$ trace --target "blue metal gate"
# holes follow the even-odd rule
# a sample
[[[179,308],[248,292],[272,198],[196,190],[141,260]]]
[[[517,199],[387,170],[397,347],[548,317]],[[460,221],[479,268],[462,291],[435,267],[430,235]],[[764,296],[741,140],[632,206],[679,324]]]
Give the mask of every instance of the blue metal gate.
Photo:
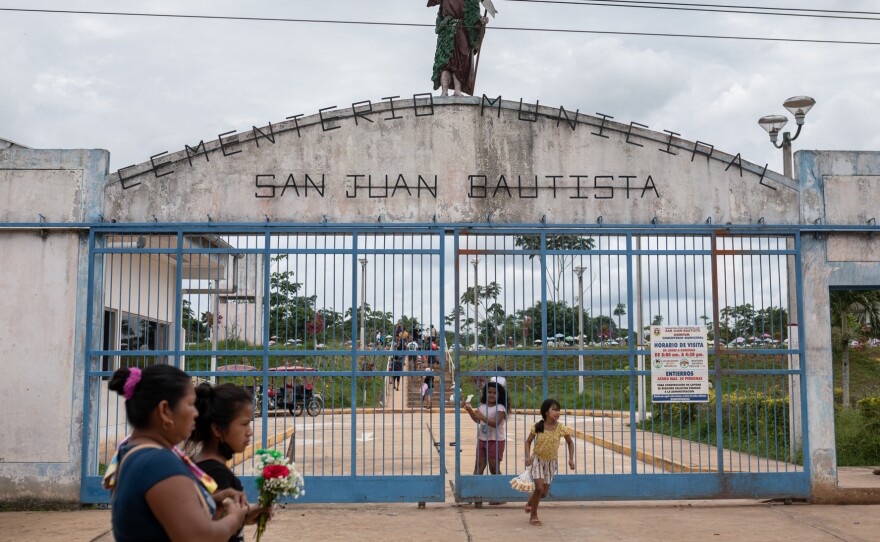
[[[462,388],[458,396],[475,395],[493,378],[505,383],[508,410],[507,445],[496,476],[476,474],[476,426],[466,414],[456,416],[456,499],[464,502],[524,500],[526,496],[511,489],[508,482],[524,469],[524,442],[539,415],[540,402],[551,396],[562,404],[563,422],[575,431],[576,471],[568,469],[565,449],[560,450],[559,475],[552,484],[551,498],[566,500],[599,499],[784,498],[809,496],[809,458],[800,452],[807,447],[804,375],[797,322],[801,307],[800,238],[796,232],[731,235],[722,229],[674,228],[613,229],[500,228],[462,230],[455,235],[456,364]],[[651,404],[650,397],[651,354],[647,334],[652,324],[708,327],[710,392],[708,404]]]
[[[237,383],[255,392],[255,446],[234,459],[234,471],[253,492],[254,450],[274,448],[293,457],[306,479],[306,502],[443,501],[447,466],[454,467],[454,498],[463,501],[524,500],[507,483],[524,468],[523,444],[543,399],[553,397],[563,405],[564,423],[574,429],[577,469],[570,473],[562,461],[550,495],[556,499],[634,499],[809,496],[805,397],[799,318],[801,308],[800,235],[796,229],[739,228],[736,236],[724,228],[644,226],[640,229],[485,225],[106,225],[91,229],[82,502],[106,502],[109,495],[100,488],[100,476],[117,443],[128,433],[123,404],[105,385],[117,366],[173,363],[195,379]],[[649,395],[651,358],[643,331],[652,324],[707,326],[713,343],[710,351],[711,401],[701,404],[652,404]],[[477,427],[456,406],[468,395],[479,396],[487,380],[504,378],[510,412],[506,436],[508,445],[497,476],[473,475]],[[431,403],[421,397],[422,385],[432,375],[435,383]],[[455,421],[454,436],[447,437],[446,419]]]
[[[108,226],[90,231],[88,359],[86,377],[82,501],[106,503],[110,494],[100,489],[100,477],[118,442],[129,433],[123,402],[105,386],[116,367],[170,363],[188,372],[195,381],[234,382],[255,394],[254,446],[233,459],[233,469],[254,497],[254,450],[274,448],[294,458],[306,481],[305,502],[440,501],[445,499],[444,431],[447,366],[442,344],[443,332],[444,231],[436,228],[379,228],[287,227],[212,224],[197,226]],[[419,392],[429,367],[435,376],[434,407],[425,409]]]

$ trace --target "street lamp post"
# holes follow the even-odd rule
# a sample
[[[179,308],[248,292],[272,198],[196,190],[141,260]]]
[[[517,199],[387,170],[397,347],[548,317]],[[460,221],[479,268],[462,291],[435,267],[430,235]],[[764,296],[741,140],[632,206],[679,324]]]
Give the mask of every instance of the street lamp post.
[[[366,265],[368,261],[366,257],[358,259],[362,266],[361,297],[361,307],[360,311],[361,323],[361,332],[360,337],[362,349],[366,349],[365,334],[365,309],[366,287]]]
[[[360,341],[361,349],[366,350],[365,333],[365,309],[366,287],[366,265],[369,260],[365,257],[359,259],[362,269],[361,292],[360,325]],[[364,384],[363,399],[363,406],[366,406],[366,383]],[[365,363],[361,366],[364,367]]]
[[[797,139],[805,122],[805,116],[816,103],[812,97],[806,96],[795,96],[784,101],[783,106],[796,118],[797,130],[793,138],[789,132],[783,132],[782,144],[777,144],[778,134],[789,120],[783,115],[768,115],[761,118],[757,123],[769,133],[771,142],[775,147],[783,150],[783,161],[784,175],[789,178],[793,178],[792,155],[791,142]]]
[[[578,278],[578,315],[579,337],[579,350],[583,352],[583,274],[587,267],[582,267],[578,266],[574,270]],[[578,377],[578,386],[579,394],[583,394],[584,390],[584,377],[582,373]],[[578,367],[580,372],[584,371],[583,355],[581,352],[578,356]]]
[[[470,260],[475,270],[474,281],[474,350],[477,350],[479,332],[478,328],[478,275],[479,257],[475,257]]]
[[[784,101],[783,106],[796,118],[797,130],[793,138],[788,131],[783,134],[782,145],[777,144],[778,134],[788,121],[787,117],[780,115],[769,115],[758,120],[759,125],[769,133],[771,141],[774,146],[783,150],[784,172],[785,177],[793,178],[792,156],[791,143],[799,136],[807,114],[817,102],[811,96],[795,96]],[[792,421],[790,425],[790,433],[791,449],[796,451],[799,447],[802,437],[799,411],[795,406],[800,404],[801,389],[799,379],[794,375],[789,375],[790,389],[789,414]],[[797,293],[793,266],[789,266],[789,293],[790,299],[796,299]],[[799,369],[800,359],[796,356],[789,356],[788,365],[789,370]],[[797,311],[792,311],[789,323],[797,327],[798,319]],[[787,248],[793,248],[794,243],[793,239],[787,239]],[[789,348],[795,347],[790,343]],[[789,342],[793,341],[790,335]]]

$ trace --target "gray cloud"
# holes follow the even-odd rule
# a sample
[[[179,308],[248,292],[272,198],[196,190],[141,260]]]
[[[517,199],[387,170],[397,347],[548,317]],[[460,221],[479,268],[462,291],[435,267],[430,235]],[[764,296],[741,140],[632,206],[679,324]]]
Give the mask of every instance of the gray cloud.
[[[171,151],[229,130],[240,130],[331,105],[345,106],[354,101],[429,91],[434,35],[432,28],[415,28],[3,13],[0,17],[0,69],[5,75],[0,91],[0,135],[31,146],[51,148],[108,148],[113,168],[146,161],[152,153]],[[710,142],[718,148],[781,170],[781,157],[755,123],[761,115],[782,111],[781,101],[790,95],[811,94],[819,101],[796,148],[841,149],[876,149],[880,141],[872,122],[880,116],[876,47],[870,47],[489,31],[482,55],[477,91],[593,113],[602,111],[623,122],[638,121],[656,130],[671,129],[690,139]],[[876,23],[517,3],[498,1],[499,15],[490,25],[634,31],[874,40]],[[274,2],[192,1],[182,7],[175,2],[43,1],[30,2],[27,6],[54,9],[121,10],[226,15],[348,19],[433,23],[434,13],[421,2],[303,1],[281,4]],[[871,1],[797,2],[797,8],[872,10]]]

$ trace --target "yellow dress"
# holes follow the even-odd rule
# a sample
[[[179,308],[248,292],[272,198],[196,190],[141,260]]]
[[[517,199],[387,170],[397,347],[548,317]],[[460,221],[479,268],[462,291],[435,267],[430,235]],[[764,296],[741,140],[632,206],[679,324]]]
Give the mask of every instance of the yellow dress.
[[[557,461],[560,439],[572,434],[571,430],[561,423],[557,423],[556,427],[553,431],[549,431],[545,428],[544,432],[540,433],[536,432],[536,424],[532,427],[531,432],[535,434],[533,460],[529,470],[531,475],[534,480],[542,479],[545,484],[551,484],[557,469]]]
[[[535,439],[534,452],[535,457],[541,460],[546,461],[557,460],[559,444],[561,439],[568,435],[571,435],[571,430],[561,423],[557,423],[556,427],[553,432],[549,432],[545,429],[541,434],[536,432],[536,425],[533,425],[531,431],[536,435]]]

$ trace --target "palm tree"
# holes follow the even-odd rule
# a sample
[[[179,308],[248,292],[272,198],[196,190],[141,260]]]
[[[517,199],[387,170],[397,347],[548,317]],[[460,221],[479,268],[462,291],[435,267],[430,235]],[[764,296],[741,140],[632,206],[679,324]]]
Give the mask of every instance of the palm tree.
[[[851,405],[849,379],[850,381],[849,354],[850,341],[865,337],[864,330],[870,330],[872,334],[876,334],[880,328],[880,291],[858,290],[833,290],[830,295],[830,302],[832,322],[832,340],[842,346],[842,369],[841,374],[843,390],[843,407],[849,409]]]
[[[620,321],[622,316],[626,315],[626,305],[622,303],[618,303],[616,307],[613,312],[614,315],[618,317],[618,334],[621,327]]]
[[[559,302],[559,291],[563,284],[565,271],[574,267],[576,260],[581,261],[582,256],[560,253],[553,255],[548,255],[546,266],[546,276],[548,287],[549,301],[555,303]],[[546,249],[556,251],[586,251],[596,249],[596,241],[591,237],[585,237],[577,235],[547,235],[546,240]],[[540,235],[527,235],[525,236],[515,236],[514,241],[515,246],[531,251],[536,251],[541,249]],[[587,290],[596,279],[592,278],[587,286]],[[529,259],[535,258],[536,254],[530,254]]]

